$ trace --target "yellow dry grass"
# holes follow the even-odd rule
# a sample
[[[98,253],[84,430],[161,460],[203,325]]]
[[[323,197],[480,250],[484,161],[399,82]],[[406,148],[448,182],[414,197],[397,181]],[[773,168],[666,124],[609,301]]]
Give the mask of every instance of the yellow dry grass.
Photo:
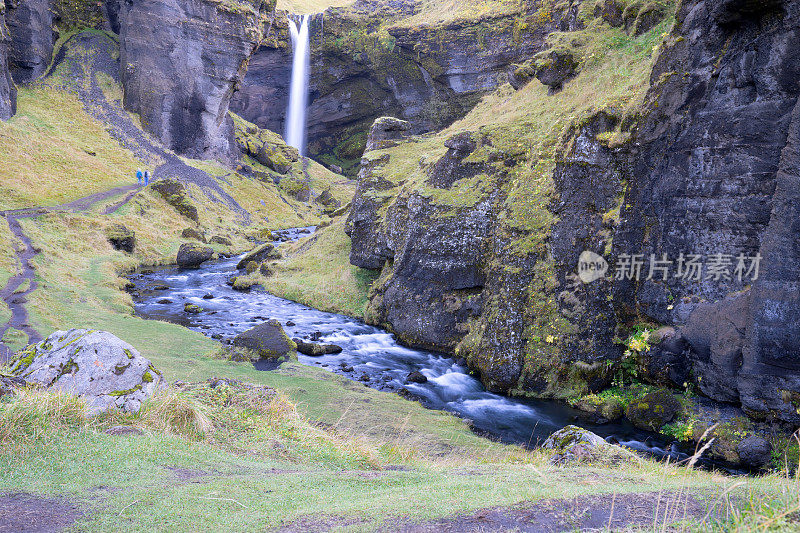
[[[138,163],[131,153],[120,146],[108,133],[102,124],[85,113],[79,101],[73,95],[56,89],[42,87],[38,88],[21,88],[18,97],[18,114],[6,123],[0,123],[0,210],[34,206],[55,205],[135,181],[134,173]]]
[[[330,7],[341,7],[351,5],[356,0],[278,0],[277,9],[299,14],[316,13],[322,12]]]

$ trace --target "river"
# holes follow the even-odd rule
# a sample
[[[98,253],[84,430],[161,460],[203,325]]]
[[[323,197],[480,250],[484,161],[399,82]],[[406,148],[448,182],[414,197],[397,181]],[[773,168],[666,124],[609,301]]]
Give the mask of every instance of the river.
[[[580,413],[560,402],[518,399],[491,393],[460,362],[439,353],[408,348],[398,344],[391,333],[350,317],[324,312],[256,290],[241,292],[233,290],[227,282],[236,272],[237,257],[208,262],[195,271],[174,268],[152,269],[129,276],[136,286],[134,296],[136,313],[143,318],[176,323],[225,342],[262,321],[275,318],[282,323],[290,337],[335,344],[344,348],[340,354],[311,357],[299,355],[299,362],[340,374],[371,387],[388,392],[400,392],[418,399],[428,408],[448,411],[472,421],[473,430],[504,442],[533,447],[555,431],[569,424],[578,425],[634,450],[659,457],[686,458],[676,447],[653,434],[639,430],[625,422],[598,425],[581,418]],[[416,370],[428,378],[427,383],[406,383],[406,377]],[[188,302],[201,306],[205,312],[195,315],[184,313],[184,307]],[[312,228],[293,230],[285,234],[292,240],[309,232]]]

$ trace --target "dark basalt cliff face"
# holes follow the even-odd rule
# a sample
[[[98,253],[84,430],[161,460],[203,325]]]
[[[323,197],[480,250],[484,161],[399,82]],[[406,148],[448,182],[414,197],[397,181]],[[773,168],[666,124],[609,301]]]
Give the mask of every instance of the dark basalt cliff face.
[[[421,9],[418,1],[404,0],[396,2],[357,2],[352,8],[330,9],[312,22],[312,66],[311,95],[308,120],[310,155],[356,173],[358,160],[363,153],[370,124],[380,116],[391,115],[410,121],[416,133],[441,129],[467,113],[483,95],[505,82],[515,63],[523,61],[544,48],[544,38],[551,32],[575,23],[571,3],[565,3],[543,21],[532,17],[533,7],[506,15],[498,15],[433,24],[404,24],[403,19]],[[291,49],[286,16],[280,14],[267,23],[268,38],[255,54],[243,83],[232,102],[232,110],[261,127],[282,132],[288,92]]]
[[[681,253],[710,257],[718,253],[733,258],[762,256],[760,277],[750,288],[751,278],[711,279],[704,272],[702,284],[678,280],[617,283],[614,298],[622,320],[634,313],[641,313],[661,323],[687,325],[683,332],[686,344],[680,354],[665,353],[663,357],[687,356],[705,394],[720,401],[741,402],[749,412],[799,423],[800,373],[800,277],[798,227],[800,181],[798,143],[800,132],[800,5],[796,2],[727,0],[722,2],[684,1],[669,46],[655,66],[647,110],[649,114],[639,126],[622,223],[615,241],[615,252],[677,256]]]
[[[367,320],[391,328],[404,342],[463,355],[491,389],[545,397],[567,397],[606,387],[625,349],[613,341],[637,323],[676,327],[637,361],[641,379],[678,388],[692,381],[711,399],[739,404],[754,417],[800,423],[800,121],[800,3],[786,1],[684,0],[678,8],[676,23],[656,61],[649,90],[639,111],[623,116],[602,108],[580,118],[560,139],[551,168],[498,144],[497,137],[483,132],[460,134],[434,150],[427,144],[411,179],[386,173],[399,152],[377,150],[364,154],[359,188],[348,223],[354,265],[383,271],[372,292]],[[651,254],[659,258],[700,255],[707,264],[716,254],[732,260],[730,279],[703,272],[701,281],[646,279]],[[646,264],[639,282],[607,278],[584,284],[577,275],[579,258],[586,250],[606,258],[612,267],[627,255],[643,254]],[[523,203],[517,179],[531,169],[552,182],[552,190],[534,202],[524,224],[512,221]],[[753,257],[762,256],[759,280],[738,279],[735,270],[739,256]],[[412,138],[403,148],[409,151],[426,140]],[[613,135],[624,137],[624,143],[609,143]]]
[[[5,22],[6,7],[2,0],[0,0],[0,120],[7,120],[16,113],[16,89],[9,68],[9,62],[8,55],[10,44],[10,34],[7,26]]]
[[[10,0],[7,4],[6,21],[10,32],[11,42],[9,55],[10,67],[14,80],[18,83],[22,84],[30,82],[42,75],[49,65],[53,51],[54,39],[53,17],[49,0]]]
[[[244,75],[250,57],[261,38],[262,17],[269,7],[259,0],[252,3],[214,2],[207,0],[176,1],[143,0],[122,5],[119,12],[121,59],[121,76],[124,88],[124,106],[140,115],[143,128],[176,152],[192,157],[229,161],[234,158],[237,150],[233,134],[233,125],[228,113],[228,106],[235,87]]]

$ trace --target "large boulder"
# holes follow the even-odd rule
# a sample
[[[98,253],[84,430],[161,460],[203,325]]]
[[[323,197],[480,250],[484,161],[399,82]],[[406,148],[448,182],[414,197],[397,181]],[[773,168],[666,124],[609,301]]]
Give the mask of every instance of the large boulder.
[[[122,3],[119,15],[120,27],[120,56],[125,108],[141,115],[144,128],[171,149],[181,154],[203,159],[233,160],[236,156],[233,122],[228,115],[228,106],[235,87],[245,73],[249,59],[262,37],[263,25],[260,18],[270,3],[259,0],[239,2],[213,2],[209,0],[143,0]]]
[[[551,93],[560,90],[566,82],[573,78],[577,75],[580,65],[579,61],[575,58],[573,51],[562,49],[555,49],[539,54],[535,59],[535,75],[541,83],[550,87]]]
[[[666,390],[660,390],[646,394],[642,397],[631,402],[626,409],[626,416],[633,425],[641,429],[652,431],[658,431],[661,427],[670,422],[681,412],[682,406],[679,400],[670,392]]]
[[[212,248],[194,243],[183,243],[179,249],[176,260],[179,267],[184,268],[197,268],[203,263],[213,258],[214,251]]]
[[[94,413],[118,408],[128,412],[137,412],[144,401],[166,384],[160,372],[132,346],[107,332],[76,329],[65,331],[57,331],[38,344],[32,345],[18,354],[11,365],[11,372],[27,382],[79,395],[85,398]]]
[[[571,424],[552,434],[542,445],[542,449],[555,451],[552,461],[557,464],[564,464],[573,462],[596,461],[603,461],[616,462],[620,460],[634,457],[632,453],[618,446],[610,444],[601,437],[592,432]]]
[[[257,247],[243,256],[237,265],[237,269],[242,270],[246,269],[249,262],[261,263],[266,260],[278,259],[282,256],[280,254],[276,249],[274,245],[270,243],[266,243]]]
[[[236,336],[233,341],[233,345],[253,351],[262,359],[281,361],[285,361],[290,359],[292,354],[296,351],[297,346],[288,336],[285,332],[280,322],[276,320],[270,320]]]

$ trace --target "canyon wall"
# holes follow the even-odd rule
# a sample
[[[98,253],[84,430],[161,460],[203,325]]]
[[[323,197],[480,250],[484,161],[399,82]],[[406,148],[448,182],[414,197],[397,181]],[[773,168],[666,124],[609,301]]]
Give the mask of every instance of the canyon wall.
[[[36,79],[43,74],[49,65],[52,55],[54,43],[54,36],[53,17],[49,0],[10,0],[7,4],[6,20],[11,38],[9,57],[12,75],[15,81],[20,84],[28,83]]]
[[[9,30],[5,22],[6,8],[3,0],[0,0],[0,120],[7,120],[16,113],[16,88],[9,69],[9,51],[11,39]]]
[[[544,37],[564,25],[575,24],[571,1],[541,20],[533,16],[541,2],[534,2],[511,13],[459,19],[436,23],[406,22],[422,8],[418,1],[405,0],[393,2],[360,1],[350,8],[330,9],[314,18],[312,25],[312,72],[309,114],[309,154],[322,161],[344,167],[350,174],[355,174],[371,123],[380,116],[389,115],[408,120],[416,132],[438,130],[466,114],[483,95],[505,82],[515,63],[521,62],[544,48]],[[233,98],[231,109],[256,125],[282,133],[287,102],[291,53],[286,14],[280,13],[266,24],[266,38],[255,54],[243,83]]]
[[[253,2],[213,2],[208,0],[168,1],[143,0],[122,5],[119,13],[121,61],[121,76],[124,89],[124,104],[126,108],[139,114],[143,128],[163,142],[165,146],[181,154],[196,158],[232,161],[237,155],[232,122],[228,114],[228,106],[235,87],[245,75],[249,58],[262,37],[262,17],[270,7],[260,0]]]
[[[798,125],[800,5],[776,0],[762,2],[685,0],[679,4],[674,25],[654,63],[650,87],[638,109],[621,112],[618,105],[588,111],[562,133],[550,162],[510,148],[513,128],[461,133],[444,142],[412,139],[397,149],[368,151],[362,162],[359,188],[348,223],[353,265],[383,271],[370,296],[368,321],[391,328],[405,343],[462,355],[492,390],[544,397],[570,397],[606,387],[622,362],[637,366],[640,380],[682,388],[692,382],[711,399],[738,404],[754,417],[800,423],[800,357],[798,237]],[[639,325],[671,326],[650,339],[654,346],[628,362],[622,340]],[[589,251],[609,262],[609,275],[587,284],[578,276],[579,258]],[[600,4],[593,14],[612,26],[625,24],[613,16],[614,0]],[[642,259],[641,276],[614,276],[616,266]],[[644,6],[630,29],[654,27]],[[650,273],[651,259],[672,261],[667,280],[657,268]],[[696,278],[685,273],[694,255],[703,261],[704,269]],[[400,166],[397,158],[411,158],[417,165]]]

